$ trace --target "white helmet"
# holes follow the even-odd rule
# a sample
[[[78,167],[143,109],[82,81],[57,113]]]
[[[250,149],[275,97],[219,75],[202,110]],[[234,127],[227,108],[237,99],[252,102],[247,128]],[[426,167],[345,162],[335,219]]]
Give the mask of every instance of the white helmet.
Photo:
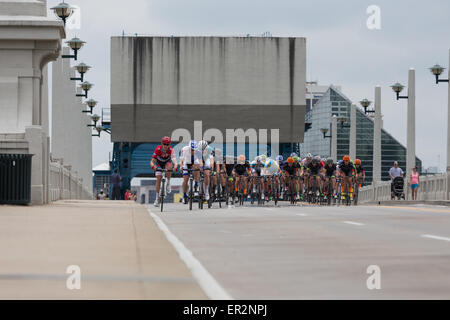
[[[199,142],[199,147],[203,150],[205,150],[208,146],[209,145],[207,141],[203,140]]]
[[[306,159],[312,159],[313,157],[314,156],[310,153],[309,152],[306,156]]]

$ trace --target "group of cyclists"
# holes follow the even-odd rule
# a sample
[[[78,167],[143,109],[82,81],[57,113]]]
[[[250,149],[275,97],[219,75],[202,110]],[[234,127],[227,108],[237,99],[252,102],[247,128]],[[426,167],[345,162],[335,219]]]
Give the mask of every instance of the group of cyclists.
[[[244,154],[237,157],[229,155],[224,156],[222,150],[211,146],[204,140],[198,142],[193,140],[186,146],[181,149],[178,162],[169,137],[163,137],[161,145],[156,148],[150,164],[156,175],[156,194],[155,207],[160,205],[160,191],[162,171],[166,172],[166,194],[171,193],[171,172],[176,171],[179,167],[183,174],[183,203],[188,203],[188,180],[193,178],[195,193],[201,188],[203,197],[200,201],[210,201],[211,197],[217,198],[232,197],[233,201],[236,196],[253,201],[256,195],[258,201],[287,200],[295,201],[324,202],[354,200],[355,190],[359,190],[365,179],[365,172],[360,159],[351,160],[348,154],[337,162],[330,158],[323,159],[319,156],[314,156],[309,153],[302,159],[294,152],[286,160],[281,154],[274,159],[262,154],[249,161]]]

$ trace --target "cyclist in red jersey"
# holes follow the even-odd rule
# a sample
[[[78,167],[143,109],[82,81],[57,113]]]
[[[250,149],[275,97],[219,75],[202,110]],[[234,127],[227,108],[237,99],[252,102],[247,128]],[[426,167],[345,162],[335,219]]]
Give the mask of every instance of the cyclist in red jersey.
[[[162,145],[159,145],[155,150],[150,163],[151,169],[155,170],[158,168],[169,170],[177,171],[177,166],[175,153],[172,147],[170,146],[171,140],[169,137],[162,137]],[[162,172],[158,171],[155,173],[156,179],[156,199],[154,205],[158,206],[160,202],[159,196],[160,192],[160,188],[162,177]],[[169,194],[171,193],[171,186],[170,184],[171,172],[167,172],[166,175],[167,178],[166,193]]]

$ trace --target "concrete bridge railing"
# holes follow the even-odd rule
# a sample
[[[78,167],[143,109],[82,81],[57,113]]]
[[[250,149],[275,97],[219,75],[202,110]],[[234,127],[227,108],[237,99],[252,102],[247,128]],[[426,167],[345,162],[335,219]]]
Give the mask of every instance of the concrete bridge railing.
[[[426,176],[421,176],[417,199],[421,201],[444,200],[449,200],[449,196],[450,175],[444,174],[436,174],[438,175]],[[383,181],[361,188],[359,195],[359,203],[363,203],[383,201],[387,201],[391,200],[391,185],[390,181]],[[409,184],[405,182],[405,192],[406,200],[411,200],[411,190]]]
[[[93,193],[83,187],[83,179],[78,177],[76,172],[72,172],[69,167],[64,166],[57,162],[50,162],[49,183],[49,195],[50,201],[54,201],[66,199],[93,199]]]

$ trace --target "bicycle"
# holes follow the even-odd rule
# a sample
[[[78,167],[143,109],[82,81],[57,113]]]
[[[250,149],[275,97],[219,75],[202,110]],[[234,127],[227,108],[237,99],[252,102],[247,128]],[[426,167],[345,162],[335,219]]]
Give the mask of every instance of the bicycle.
[[[173,170],[170,170],[158,168],[154,171],[159,172],[163,173],[162,174],[162,178],[160,188],[159,199],[160,197],[160,211],[163,212],[164,201],[166,193],[166,176],[167,172],[173,172]]]
[[[183,169],[183,171],[187,171],[189,174],[189,192],[188,196],[189,206],[189,210],[192,210],[193,203],[194,197],[194,177],[193,172],[200,171],[200,169]]]

